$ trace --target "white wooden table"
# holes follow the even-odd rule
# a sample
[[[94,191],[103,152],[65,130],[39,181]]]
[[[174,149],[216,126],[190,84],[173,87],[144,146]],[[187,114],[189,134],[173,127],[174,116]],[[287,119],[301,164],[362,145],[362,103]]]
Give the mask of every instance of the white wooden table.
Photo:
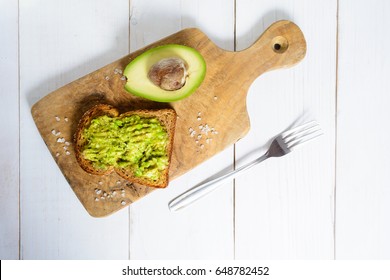
[[[390,61],[389,50],[390,2],[385,0],[364,1],[342,0],[218,0],[164,0],[82,0],[0,0],[0,85],[1,99],[0,122],[0,259],[390,259],[390,153],[389,149]],[[250,46],[270,24],[279,19],[293,20],[303,31],[307,41],[307,55],[301,63],[293,68],[266,73],[254,82],[247,100],[252,129],[244,139],[183,176],[173,181],[167,189],[156,191],[132,205],[106,218],[97,219],[89,216],[62,175],[42,140],[32,119],[30,111],[32,105],[48,93],[129,53],[186,27],[199,27],[219,46],[229,50],[241,50]],[[263,152],[272,137],[301,118],[319,120],[325,135],[284,158],[270,160],[254,168],[250,173],[220,188],[198,203],[180,212],[171,213],[166,205],[172,198],[221,170],[242,164]]]

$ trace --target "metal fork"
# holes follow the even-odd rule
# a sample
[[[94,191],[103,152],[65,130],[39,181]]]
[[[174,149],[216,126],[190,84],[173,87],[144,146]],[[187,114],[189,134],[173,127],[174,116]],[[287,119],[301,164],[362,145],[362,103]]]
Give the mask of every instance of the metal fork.
[[[219,177],[203,183],[185,192],[169,202],[168,206],[171,211],[177,211],[191,204],[212,191],[227,181],[241,175],[254,166],[271,157],[280,157],[289,153],[299,145],[315,138],[323,134],[321,129],[316,121],[312,121],[291,129],[284,132],[275,137],[266,153],[260,157],[239,168]]]

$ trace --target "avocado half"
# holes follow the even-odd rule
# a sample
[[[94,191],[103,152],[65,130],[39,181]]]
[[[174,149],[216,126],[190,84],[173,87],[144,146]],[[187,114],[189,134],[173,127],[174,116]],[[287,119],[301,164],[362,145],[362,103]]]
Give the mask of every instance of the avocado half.
[[[124,88],[130,93],[151,100],[161,102],[170,102],[177,101],[186,97],[193,93],[200,85],[204,79],[206,72],[206,64],[204,59],[198,51],[190,47],[176,44],[169,44],[150,49],[138,56],[127,65],[123,73],[127,80]],[[186,66],[186,79],[185,83],[180,89],[172,90],[166,90],[153,83],[148,76],[149,71],[153,65],[164,59],[173,58],[179,58],[185,62]]]

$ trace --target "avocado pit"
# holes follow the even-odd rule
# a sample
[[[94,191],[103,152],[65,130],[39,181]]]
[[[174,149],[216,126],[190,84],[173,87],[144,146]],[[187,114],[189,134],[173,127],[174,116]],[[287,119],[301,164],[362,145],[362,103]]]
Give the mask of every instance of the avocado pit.
[[[188,74],[186,65],[185,61],[180,58],[176,57],[165,58],[160,60],[151,67],[148,73],[148,77],[152,83],[164,90],[171,91],[177,90],[181,88],[185,85]]]

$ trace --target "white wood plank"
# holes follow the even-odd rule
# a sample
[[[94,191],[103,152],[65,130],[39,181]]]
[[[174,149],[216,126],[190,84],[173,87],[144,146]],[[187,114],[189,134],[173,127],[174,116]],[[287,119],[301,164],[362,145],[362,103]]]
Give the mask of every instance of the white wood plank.
[[[171,199],[212,175],[226,168],[231,170],[233,161],[233,149],[230,148],[181,177],[173,181],[167,189],[156,191],[131,206],[130,257],[136,259],[228,259],[234,258],[233,221],[233,201],[232,184],[227,184],[217,191],[198,203],[177,213],[169,212],[167,205]],[[234,46],[234,1],[179,1],[175,0],[165,1],[142,1],[131,1],[131,49],[135,50],[155,41],[187,27],[198,27],[204,32],[219,46],[226,49],[232,50]]]
[[[237,1],[237,47],[242,50],[252,44],[267,27],[276,20],[285,19],[292,20],[303,30],[307,43],[307,54],[303,61],[295,67],[267,73],[255,81],[248,94],[247,103],[252,126],[249,134],[236,145],[236,153],[237,165],[263,153],[268,146],[270,139],[296,122],[313,119],[318,120],[325,133],[323,137],[282,158],[271,159],[256,167],[245,176],[236,180],[235,189],[235,250],[237,259],[332,259],[334,244],[333,226],[334,210],[334,172],[335,152],[334,133],[335,125],[336,27],[337,1],[283,0],[246,1]]]
[[[0,1],[0,76],[2,108],[0,111],[0,168],[1,172],[0,181],[0,221],[0,259],[19,259],[19,100],[18,47],[18,5],[17,1]]]
[[[65,180],[45,146],[33,122],[30,111],[32,105],[42,97],[61,86],[66,84],[123,56],[128,53],[128,24],[129,8],[127,0],[115,1],[67,1],[34,0],[36,1],[20,1],[20,26],[21,98],[20,106],[21,116],[21,242],[23,259],[128,259],[128,225],[128,209],[103,219],[91,218],[84,209]]]
[[[337,133],[338,139],[337,158],[336,259],[390,259],[390,221],[389,217],[390,209],[390,153],[388,148],[390,139],[388,120],[390,119],[390,86],[388,80],[390,69],[390,61],[388,51],[390,39],[387,35],[390,24],[390,2],[383,0],[370,4],[365,1],[342,0],[339,7],[339,41],[338,112]]]

